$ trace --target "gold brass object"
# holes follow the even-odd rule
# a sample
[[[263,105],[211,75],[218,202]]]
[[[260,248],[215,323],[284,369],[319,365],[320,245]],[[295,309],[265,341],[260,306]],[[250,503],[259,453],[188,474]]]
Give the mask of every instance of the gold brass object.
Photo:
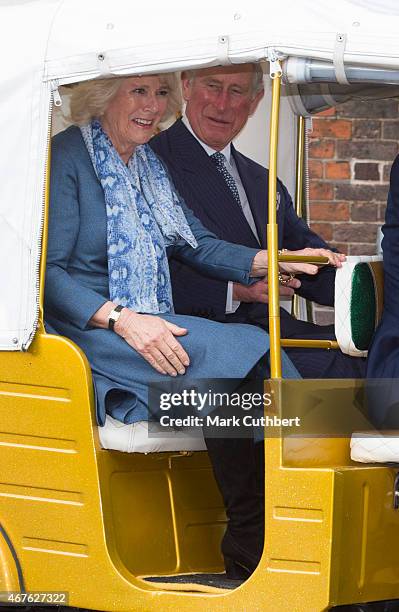
[[[48,225],[50,190],[50,177],[51,155],[51,148],[49,145],[45,173],[45,204],[43,214],[43,226],[41,246],[40,273],[39,298],[39,312],[38,331],[41,333],[45,333],[44,324],[44,294],[46,270],[47,248]]]
[[[281,339],[281,346],[285,348],[291,348],[295,347],[310,348],[337,349],[339,349],[338,342],[333,340],[301,339]]]
[[[318,256],[292,255],[278,254],[278,262],[284,262],[297,263],[299,262],[312,264],[317,265],[325,265],[329,263],[328,257]]]
[[[297,120],[297,136],[296,159],[296,178],[295,201],[295,210],[297,215],[301,218],[303,215],[303,193],[304,171],[304,158],[305,136],[305,132],[306,126],[304,117],[300,116]],[[295,293],[292,299],[292,315],[297,319],[299,315],[299,296]]]
[[[268,256],[268,280],[269,314],[270,356],[270,371],[272,379],[279,379],[282,375],[281,363],[280,326],[278,266],[278,232],[276,208],[277,184],[277,160],[279,116],[281,81],[281,76],[275,76],[272,81],[272,104],[270,124],[269,174],[268,189],[268,217],[267,234]]]

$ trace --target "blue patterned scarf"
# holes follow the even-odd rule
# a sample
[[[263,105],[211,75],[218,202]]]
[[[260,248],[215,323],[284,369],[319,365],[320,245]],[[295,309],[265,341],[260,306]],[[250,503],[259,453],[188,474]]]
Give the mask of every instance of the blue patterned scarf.
[[[104,132],[99,121],[95,120],[90,124],[80,128],[97,176],[101,183],[105,196],[107,220],[107,243],[110,299],[115,303],[131,308],[137,312],[155,314],[173,312],[173,304],[171,284],[166,248],[182,238],[194,248],[197,244],[179,203],[179,198],[172,186],[164,167],[149,145],[137,146],[127,165],[123,161]]]

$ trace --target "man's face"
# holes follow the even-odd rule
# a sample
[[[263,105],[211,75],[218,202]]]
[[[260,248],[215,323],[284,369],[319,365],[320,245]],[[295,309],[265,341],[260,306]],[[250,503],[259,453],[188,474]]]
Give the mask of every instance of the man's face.
[[[197,71],[194,78],[190,81],[184,74],[182,80],[183,96],[187,103],[186,110],[186,115],[195,134],[206,144],[216,150],[220,151],[239,133],[255,110],[263,95],[263,91],[254,94],[252,88],[254,67],[250,63],[237,66],[217,67]]]

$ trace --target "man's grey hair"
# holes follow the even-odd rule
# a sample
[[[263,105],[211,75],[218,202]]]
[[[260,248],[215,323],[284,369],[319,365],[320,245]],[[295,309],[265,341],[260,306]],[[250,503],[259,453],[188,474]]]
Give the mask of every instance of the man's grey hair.
[[[263,77],[264,75],[262,67],[260,63],[252,63],[253,69],[254,67],[253,74],[252,85],[251,92],[254,98],[259,92],[264,91],[264,84]],[[201,69],[193,70],[187,70],[182,73],[191,81],[195,80],[196,73]]]

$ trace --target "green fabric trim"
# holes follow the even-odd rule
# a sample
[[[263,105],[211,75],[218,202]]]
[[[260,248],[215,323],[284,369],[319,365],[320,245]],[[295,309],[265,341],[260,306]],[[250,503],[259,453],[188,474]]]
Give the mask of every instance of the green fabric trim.
[[[374,281],[372,273],[367,263],[360,263],[355,266],[352,276],[352,281],[350,307],[350,317],[352,338],[355,346],[358,350],[368,350],[375,330],[376,308],[376,301]]]

